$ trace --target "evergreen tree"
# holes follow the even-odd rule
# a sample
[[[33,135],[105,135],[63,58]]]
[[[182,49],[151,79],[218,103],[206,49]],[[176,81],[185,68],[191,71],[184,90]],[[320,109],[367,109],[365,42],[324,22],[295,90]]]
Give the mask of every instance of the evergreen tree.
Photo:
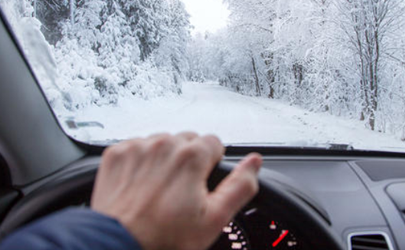
[[[184,4],[179,0],[170,0],[168,7],[168,15],[165,16],[167,20],[164,20],[165,28],[167,30],[165,36],[161,40],[159,47],[156,53],[155,52],[156,64],[172,68],[174,71],[175,76],[175,81],[178,82],[180,78],[184,76],[188,68],[187,59],[187,45],[190,39],[190,29],[189,14],[186,12]]]
[[[120,0],[120,2],[123,8],[123,12],[127,17],[133,33],[137,38],[139,42],[139,47],[141,54],[141,60],[145,61],[148,57],[159,45],[161,38],[165,36],[164,18],[166,14],[163,7],[167,0],[136,0],[132,1]]]

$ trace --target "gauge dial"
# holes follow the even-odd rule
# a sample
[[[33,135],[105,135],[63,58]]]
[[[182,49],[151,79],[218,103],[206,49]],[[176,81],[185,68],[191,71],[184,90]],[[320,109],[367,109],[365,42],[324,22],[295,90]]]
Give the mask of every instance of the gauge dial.
[[[264,250],[299,250],[310,249],[301,239],[297,238],[296,231],[289,224],[285,223],[282,216],[278,216],[266,209],[254,206],[249,206],[237,217],[238,221],[246,233],[249,238],[249,245],[251,249]]]
[[[270,249],[296,249],[296,248],[298,244],[296,239],[294,235],[286,228],[285,228],[279,223],[275,221],[271,221],[269,227],[270,233],[271,231],[271,236],[270,247],[267,248]]]
[[[220,237],[210,250],[229,250],[233,249],[238,250],[248,250],[250,249],[246,235],[242,228],[234,221],[233,221],[223,228],[223,231]]]

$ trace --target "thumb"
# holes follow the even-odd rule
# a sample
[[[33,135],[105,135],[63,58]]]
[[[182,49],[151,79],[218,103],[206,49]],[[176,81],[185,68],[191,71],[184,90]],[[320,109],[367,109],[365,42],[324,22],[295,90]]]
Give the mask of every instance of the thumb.
[[[209,196],[209,210],[212,216],[211,219],[215,220],[215,224],[218,223],[222,226],[226,225],[236,214],[241,209],[255,196],[258,191],[258,185],[257,174],[262,164],[261,154],[253,153],[242,160],[236,167],[217,187]]]

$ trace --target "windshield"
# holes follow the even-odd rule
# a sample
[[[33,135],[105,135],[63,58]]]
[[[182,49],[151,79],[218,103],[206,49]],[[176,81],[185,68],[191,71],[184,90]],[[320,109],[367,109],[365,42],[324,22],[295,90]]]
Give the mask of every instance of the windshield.
[[[251,144],[269,146],[333,148],[337,144],[349,149],[405,152],[405,2],[401,0],[266,0],[22,0],[0,0],[0,6],[64,130],[75,139],[88,143],[106,144],[120,140],[164,132],[195,131],[202,134],[216,134],[227,145]]]

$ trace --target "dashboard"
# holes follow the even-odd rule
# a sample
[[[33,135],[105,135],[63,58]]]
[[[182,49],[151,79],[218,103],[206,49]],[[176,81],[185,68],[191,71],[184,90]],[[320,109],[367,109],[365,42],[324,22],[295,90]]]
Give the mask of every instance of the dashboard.
[[[266,157],[261,174],[261,179],[270,179],[282,183],[286,188],[312,206],[332,227],[347,249],[382,250],[405,249],[405,175],[405,161],[401,159],[383,158],[336,158],[328,157],[312,159],[308,157],[284,158]],[[302,237],[302,232],[298,232],[293,218],[288,218],[288,212],[281,215],[274,214],[270,207],[256,207],[252,204],[240,213],[231,224],[226,227],[215,249],[313,249],[307,242],[307,238]],[[227,160],[236,162],[239,158],[230,156]]]
[[[264,157],[263,167],[259,175],[261,180],[276,183],[308,205],[331,229],[348,250],[398,250],[405,249],[405,188],[405,160],[398,158],[323,157],[297,156],[275,157]],[[216,250],[238,249],[247,250],[253,249],[258,250],[276,249],[285,250],[316,250],[311,242],[323,241],[322,237],[312,232],[312,228],[308,226],[295,214],[276,201],[269,200],[264,204],[253,200],[224,228],[221,236],[211,249]],[[24,214],[28,211],[37,217],[44,215],[44,211],[39,210],[45,200],[53,202],[49,207],[55,210],[62,209],[69,206],[82,204],[88,202],[92,188],[92,183],[68,196],[61,195],[68,185],[76,186],[75,179],[81,172],[85,173],[90,169],[94,173],[87,178],[94,178],[94,174],[100,162],[100,157],[88,157],[72,164],[54,176],[53,180],[45,179],[24,189],[25,197],[13,209],[2,223],[0,232],[5,234],[18,226]],[[228,157],[223,160],[235,163],[242,157]],[[58,189],[53,186],[52,182],[57,183]]]

